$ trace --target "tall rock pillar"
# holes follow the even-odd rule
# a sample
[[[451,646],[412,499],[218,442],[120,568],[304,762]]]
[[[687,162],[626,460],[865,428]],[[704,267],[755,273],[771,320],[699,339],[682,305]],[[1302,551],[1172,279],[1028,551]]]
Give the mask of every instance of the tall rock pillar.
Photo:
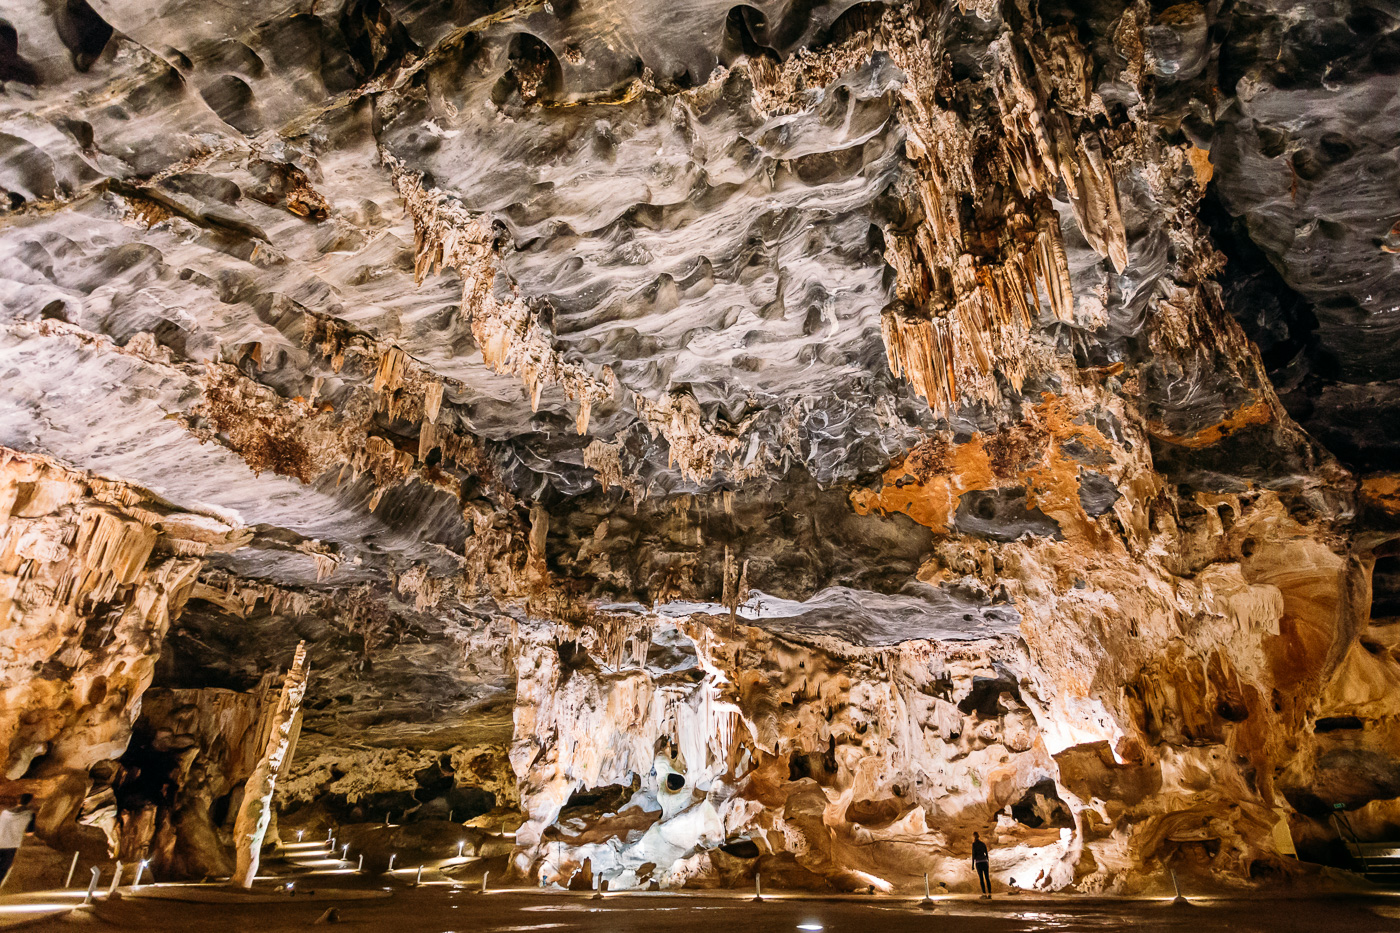
[[[300,712],[309,672],[304,641],[297,648],[293,664],[287,674],[273,718],[266,746],[254,771],[247,781],[235,824],[236,866],[232,882],[250,889],[259,867],[261,847],[271,820],[273,795],[278,777],[294,749],[301,722]]]

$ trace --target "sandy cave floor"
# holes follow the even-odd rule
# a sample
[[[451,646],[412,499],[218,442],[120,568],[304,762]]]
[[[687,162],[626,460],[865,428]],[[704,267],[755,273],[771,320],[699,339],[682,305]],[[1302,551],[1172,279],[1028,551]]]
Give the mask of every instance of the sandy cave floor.
[[[973,933],[1051,931],[1231,931],[1235,933],[1287,933],[1291,931],[1334,931],[1340,933],[1400,930],[1400,895],[1200,899],[1187,908],[1156,900],[1004,895],[989,902],[963,897],[941,899],[933,912],[920,909],[916,901],[890,897],[769,897],[757,905],[745,895],[614,895],[599,901],[585,895],[516,891],[481,895],[471,888],[427,884],[419,889],[397,887],[389,897],[336,901],[324,887],[316,896],[273,903],[213,904],[127,897],[61,916],[40,919],[21,927],[33,931],[111,930],[172,931],[198,930],[202,933],[275,933],[310,928],[329,905],[338,907],[340,929],[500,933],[522,931],[717,931],[854,933],[951,930]]]

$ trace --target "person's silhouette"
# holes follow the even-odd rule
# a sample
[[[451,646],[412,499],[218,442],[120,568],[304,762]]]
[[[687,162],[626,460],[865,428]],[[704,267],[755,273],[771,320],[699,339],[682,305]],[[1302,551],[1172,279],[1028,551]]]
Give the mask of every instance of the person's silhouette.
[[[991,898],[991,886],[989,868],[989,852],[987,846],[981,841],[978,833],[973,833],[972,860],[977,874],[982,897],[987,899]]]

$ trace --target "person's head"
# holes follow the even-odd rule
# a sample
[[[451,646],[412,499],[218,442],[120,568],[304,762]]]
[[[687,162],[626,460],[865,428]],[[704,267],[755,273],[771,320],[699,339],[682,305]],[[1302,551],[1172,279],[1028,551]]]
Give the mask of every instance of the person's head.
[[[973,839],[974,837],[974,841],[980,841],[980,835],[976,832],[974,832]]]

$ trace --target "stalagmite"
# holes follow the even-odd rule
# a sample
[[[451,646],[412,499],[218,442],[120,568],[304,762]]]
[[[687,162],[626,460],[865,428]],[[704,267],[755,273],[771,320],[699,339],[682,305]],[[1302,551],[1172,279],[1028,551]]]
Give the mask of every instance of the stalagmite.
[[[237,865],[231,882],[250,889],[258,871],[263,841],[272,818],[272,804],[278,780],[292,760],[302,717],[302,703],[309,674],[306,646],[304,642],[298,645],[293,662],[285,678],[278,701],[269,720],[267,743],[256,768],[246,783],[243,797],[234,826]]]

